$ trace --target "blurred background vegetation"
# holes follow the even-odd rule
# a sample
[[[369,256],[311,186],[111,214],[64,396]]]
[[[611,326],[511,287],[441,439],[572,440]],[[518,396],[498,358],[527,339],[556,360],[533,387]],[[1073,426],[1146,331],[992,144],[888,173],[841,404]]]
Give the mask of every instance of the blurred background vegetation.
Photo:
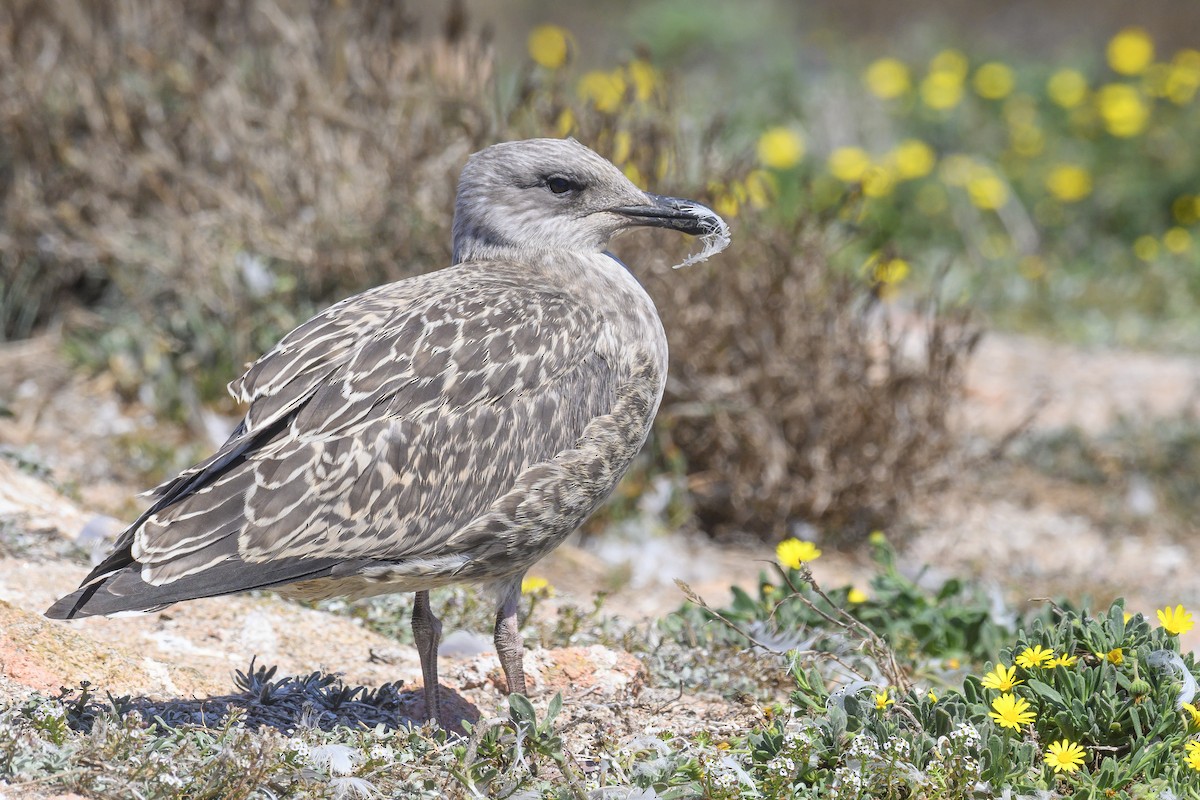
[[[413,5],[293,0],[169,3],[8,0],[0,9],[0,336],[12,341],[56,329],[81,368],[111,373],[122,393],[178,421],[196,421],[201,406],[235,414],[223,385],[288,329],[330,302],[373,285],[448,265],[454,183],[466,155],[497,140],[571,134],[611,158],[642,186],[708,201],[733,223],[735,244],[714,262],[672,273],[687,245],[667,238],[617,243],[659,304],[673,347],[672,377],[652,447],[614,514],[667,481],[669,513],[718,536],[746,533],[771,541],[817,523],[831,541],[855,541],[901,512],[914,493],[954,472],[950,420],[982,322],[1083,340],[1194,350],[1200,321],[1200,41],[1200,8],[1193,4],[928,2],[909,4],[684,1]]]

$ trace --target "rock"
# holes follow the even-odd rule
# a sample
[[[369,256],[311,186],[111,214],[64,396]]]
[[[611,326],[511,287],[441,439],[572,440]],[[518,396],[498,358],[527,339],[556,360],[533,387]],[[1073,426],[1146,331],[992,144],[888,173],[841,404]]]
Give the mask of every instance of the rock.
[[[646,676],[641,664],[633,655],[598,645],[525,651],[523,663],[530,694],[562,692],[564,696],[577,697],[585,694],[600,701],[630,694],[636,695],[645,683]],[[448,669],[446,683],[467,690],[489,686],[502,693],[507,690],[503,673],[496,653],[488,653]]]
[[[36,690],[54,692],[61,686],[74,686],[84,680],[115,693],[178,691],[174,684],[178,677],[185,683],[195,683],[201,678],[196,670],[162,663],[146,656],[116,649],[58,623],[0,600],[0,673],[12,681]]]
[[[486,653],[494,647],[493,637],[482,633],[463,630],[455,630],[443,638],[439,647],[439,656],[446,658],[470,658]]]
[[[73,540],[86,529],[95,516],[81,509],[43,480],[24,471],[7,459],[0,459],[0,517],[24,517],[24,527],[30,530],[50,530],[69,540]]]

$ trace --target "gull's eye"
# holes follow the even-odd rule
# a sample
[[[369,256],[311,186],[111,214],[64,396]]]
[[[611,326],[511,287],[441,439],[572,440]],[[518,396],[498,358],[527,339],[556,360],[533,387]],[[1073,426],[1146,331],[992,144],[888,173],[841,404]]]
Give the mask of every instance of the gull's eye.
[[[570,191],[582,188],[579,184],[566,177],[559,175],[555,175],[547,177],[545,183],[552,193],[557,194],[563,194]]]

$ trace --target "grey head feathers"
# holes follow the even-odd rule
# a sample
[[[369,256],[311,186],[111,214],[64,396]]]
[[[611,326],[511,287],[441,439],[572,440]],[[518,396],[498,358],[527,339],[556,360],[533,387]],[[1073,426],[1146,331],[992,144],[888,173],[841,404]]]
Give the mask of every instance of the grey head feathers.
[[[612,236],[636,226],[669,227],[696,235],[709,234],[724,224],[716,214],[702,205],[643,192],[610,162],[573,139],[538,139],[494,145],[470,157],[462,173],[457,196],[453,229],[454,262],[492,260],[524,253],[549,252],[599,253],[606,249]]]

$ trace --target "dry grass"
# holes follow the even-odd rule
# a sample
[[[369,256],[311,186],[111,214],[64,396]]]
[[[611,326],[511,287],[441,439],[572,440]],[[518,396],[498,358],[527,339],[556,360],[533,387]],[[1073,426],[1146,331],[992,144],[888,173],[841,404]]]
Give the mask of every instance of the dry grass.
[[[672,99],[669,76],[650,101],[631,102],[615,114],[600,113],[576,96],[570,71],[525,70],[506,103],[500,103],[489,45],[452,6],[442,31],[420,35],[397,6],[292,0],[162,3],[15,0],[0,7],[0,265],[4,269],[0,324],[5,338],[22,337],[47,324],[64,321],[73,352],[85,366],[112,373],[120,390],[180,419],[195,419],[201,402],[230,405],[223,384],[285,331],[325,304],[369,286],[448,264],[454,180],[467,154],[496,140],[552,134],[569,108],[578,138],[613,156],[624,131],[635,144],[622,163],[636,166],[658,190],[701,197],[739,172],[738,157],[723,150],[722,120],[682,116]],[[950,448],[945,417],[961,391],[963,362],[975,339],[962,319],[931,308],[924,316],[918,358],[906,357],[869,285],[830,266],[814,224],[749,213],[735,220],[735,242],[718,263],[674,273],[657,264],[637,264],[661,310],[673,345],[673,373],[655,452],[682,455],[700,525],[713,532],[746,531],[773,540],[798,521],[817,521],[852,537],[893,516]],[[685,243],[663,240],[667,253],[680,254]]]
[[[0,245],[6,288],[2,319],[5,336],[20,336],[51,314],[64,296],[147,326],[154,335],[139,341],[90,342],[114,366],[130,392],[166,366],[196,375],[222,371],[224,380],[247,354],[262,349],[305,312],[304,299],[320,302],[448,261],[448,219],[457,168],[466,155],[497,136],[489,102],[492,60],[485,40],[464,33],[453,19],[442,36],[420,39],[398,5],[253,2],[229,5],[218,0],[180,4],[42,2],[7,3],[0,11],[0,131],[9,151],[0,156],[0,190],[7,218]],[[169,384],[156,400],[169,408],[181,399]],[[111,334],[111,319],[97,327]]]

